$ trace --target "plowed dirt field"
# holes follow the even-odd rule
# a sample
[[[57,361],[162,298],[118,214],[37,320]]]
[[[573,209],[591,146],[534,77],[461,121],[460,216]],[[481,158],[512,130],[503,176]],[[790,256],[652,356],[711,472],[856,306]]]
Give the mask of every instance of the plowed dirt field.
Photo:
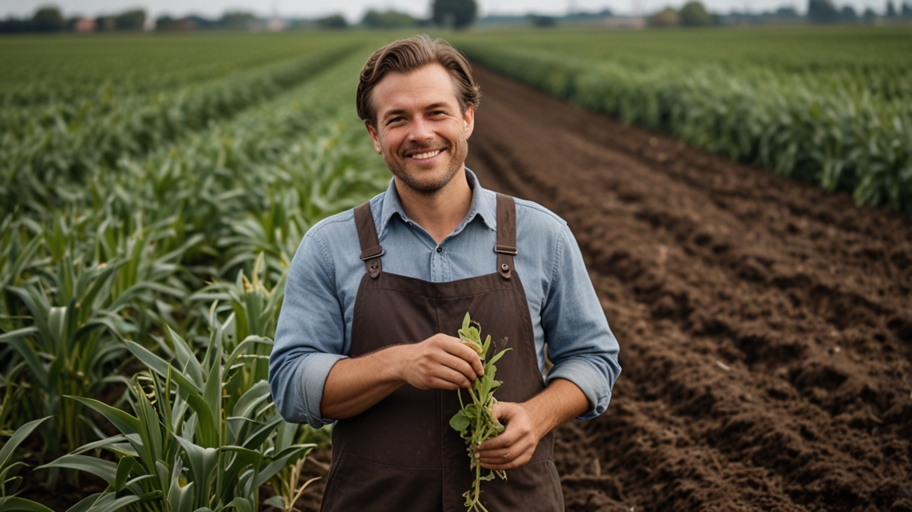
[[[856,208],[848,195],[828,195],[809,184],[788,180],[684,145],[672,137],[652,133],[576,107],[479,68],[478,75],[484,95],[470,144],[468,165],[486,187],[539,202],[566,219],[578,239],[608,319],[621,344],[622,373],[607,413],[594,421],[569,423],[559,429],[557,455],[568,511],[731,510],[912,511],[912,219],[880,210]],[[317,507],[321,484],[308,490],[307,505]]]

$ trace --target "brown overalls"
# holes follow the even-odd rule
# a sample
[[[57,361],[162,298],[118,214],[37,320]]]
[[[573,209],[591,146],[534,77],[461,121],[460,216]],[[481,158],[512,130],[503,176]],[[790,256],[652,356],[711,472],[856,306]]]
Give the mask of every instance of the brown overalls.
[[[545,388],[538,366],[528,304],[519,277],[512,266],[516,249],[516,224],[514,199],[497,194],[497,272],[452,282],[437,283],[382,272],[380,247],[369,202],[355,209],[355,218],[366,268],[355,302],[350,357],[357,357],[391,345],[420,342],[440,332],[455,336],[467,311],[482,325],[482,335],[490,334],[500,350],[504,348],[503,339],[508,338],[506,346],[512,348],[497,364],[497,379],[505,382],[494,394],[499,401],[524,402]],[[406,384],[380,402],[354,418],[338,421],[332,432],[332,462],[322,504],[322,511],[374,511],[465,512],[463,493],[471,488],[473,479],[465,442],[447,423],[459,407],[456,390],[419,390]],[[490,512],[527,511],[557,512],[564,509],[559,479],[552,459],[553,437],[550,433],[541,440],[530,463],[506,472],[507,479],[482,482],[481,502]]]

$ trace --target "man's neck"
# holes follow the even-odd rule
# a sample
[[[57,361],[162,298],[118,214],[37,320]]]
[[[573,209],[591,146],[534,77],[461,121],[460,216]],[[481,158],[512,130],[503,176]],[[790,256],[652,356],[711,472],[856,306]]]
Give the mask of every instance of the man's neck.
[[[399,179],[395,180],[396,191],[406,215],[425,229],[434,239],[438,244],[460,224],[467,214],[471,206],[472,198],[472,190],[469,185],[464,171],[457,173],[447,185],[433,194],[425,194],[414,190],[402,184]]]

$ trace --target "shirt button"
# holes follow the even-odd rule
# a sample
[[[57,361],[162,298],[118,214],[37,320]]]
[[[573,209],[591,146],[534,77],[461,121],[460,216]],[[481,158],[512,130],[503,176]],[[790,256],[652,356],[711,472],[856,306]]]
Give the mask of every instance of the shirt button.
[[[440,253],[441,253],[443,249],[442,248],[441,246],[438,246],[436,249],[437,252]]]

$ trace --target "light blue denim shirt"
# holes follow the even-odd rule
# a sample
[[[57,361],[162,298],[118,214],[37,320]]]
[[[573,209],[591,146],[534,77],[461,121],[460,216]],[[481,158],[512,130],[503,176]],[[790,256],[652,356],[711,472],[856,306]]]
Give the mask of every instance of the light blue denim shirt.
[[[322,417],[320,409],[325,381],[333,365],[349,353],[355,299],[365,269],[352,209],[320,221],[306,233],[291,264],[269,365],[269,381],[277,409],[286,420],[318,427],[334,420]],[[545,382],[562,377],[576,384],[585,394],[592,408],[580,419],[590,419],[606,411],[615,381],[621,370],[617,360],[619,345],[610,329],[585,268],[578,244],[563,219],[534,202],[516,199],[517,253],[513,265],[522,282],[529,306],[540,370],[544,373],[545,350],[552,365]],[[382,259],[383,271],[433,282],[447,282],[496,272],[496,193],[481,188],[473,172],[465,171],[474,191],[469,213],[456,229],[439,244],[404,212],[392,180],[388,189],[370,201],[380,243],[386,252]]]

